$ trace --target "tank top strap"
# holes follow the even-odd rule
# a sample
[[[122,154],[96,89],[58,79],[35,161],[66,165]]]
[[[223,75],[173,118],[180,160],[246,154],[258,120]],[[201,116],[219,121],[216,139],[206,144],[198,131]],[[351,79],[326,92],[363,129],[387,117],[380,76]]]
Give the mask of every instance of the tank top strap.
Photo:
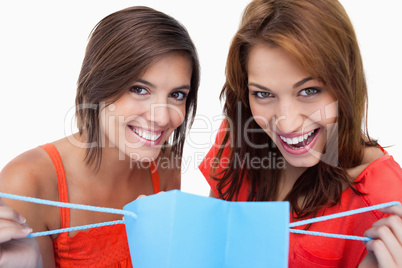
[[[378,145],[378,146],[384,154],[388,154],[388,152],[380,145]]]
[[[150,164],[151,179],[152,179],[153,186],[154,192],[155,194],[160,192],[160,189],[159,176],[157,164],[156,165],[155,161],[152,161]]]
[[[56,147],[53,144],[49,143],[41,146],[47,153],[51,159],[53,163],[56,170],[58,185],[59,201],[62,202],[69,203],[68,197],[67,184],[65,173],[61,157]],[[70,224],[70,214],[68,208],[60,207],[61,219],[61,228],[68,228]]]

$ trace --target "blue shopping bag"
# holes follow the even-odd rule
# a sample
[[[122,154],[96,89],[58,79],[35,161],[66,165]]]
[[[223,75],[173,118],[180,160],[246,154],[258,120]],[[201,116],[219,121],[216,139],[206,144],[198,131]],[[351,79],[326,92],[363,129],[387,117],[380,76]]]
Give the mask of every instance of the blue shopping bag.
[[[150,267],[155,268],[195,268],[228,267],[235,268],[246,267],[287,267],[289,239],[289,232],[293,233],[363,241],[370,241],[371,238],[352,235],[337,234],[296,229],[294,227],[306,225],[337,218],[344,217],[400,204],[400,202],[394,201],[299,221],[289,224],[289,202],[231,202],[184,193],[176,190],[139,199],[126,205],[123,210],[118,209],[60,202],[29,197],[0,192],[0,197],[54,206],[125,215],[125,220],[98,223],[33,233],[28,237],[35,237],[46,236],[66,232],[125,223],[131,258],[136,268]]]
[[[178,190],[171,191],[138,199],[126,205],[123,209],[137,214],[137,218],[125,216],[125,222],[131,257],[135,268],[151,267],[164,268],[205,268],[216,267],[223,268],[228,267],[232,268],[287,267],[289,238],[289,202],[232,202],[185,193]]]

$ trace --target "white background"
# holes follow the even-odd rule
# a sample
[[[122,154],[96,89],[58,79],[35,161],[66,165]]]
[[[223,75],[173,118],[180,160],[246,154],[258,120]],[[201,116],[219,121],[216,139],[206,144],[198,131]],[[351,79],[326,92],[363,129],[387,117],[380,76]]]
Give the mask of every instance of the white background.
[[[230,42],[239,24],[242,11],[250,0],[209,0],[199,1],[177,0],[141,0],[131,1],[125,0],[101,1],[97,0],[45,1],[18,0],[0,2],[0,125],[0,169],[9,161],[20,153],[39,145],[59,139],[75,131],[71,126],[71,121],[74,111],[76,84],[89,33],[100,19],[113,12],[132,5],[146,5],[171,15],[186,26],[198,50],[201,64],[201,82],[197,117],[184,149],[182,184],[183,191],[204,195],[208,195],[209,189],[197,167],[213,142],[222,117],[222,106],[218,98],[223,83],[226,57]],[[393,146],[387,149],[399,163],[402,163],[402,129],[401,124],[402,106],[400,102],[402,87],[402,37],[401,33],[402,19],[400,15],[402,0],[342,0],[343,4],[354,24],[362,51],[369,91],[369,130],[372,137],[377,138],[383,146]]]

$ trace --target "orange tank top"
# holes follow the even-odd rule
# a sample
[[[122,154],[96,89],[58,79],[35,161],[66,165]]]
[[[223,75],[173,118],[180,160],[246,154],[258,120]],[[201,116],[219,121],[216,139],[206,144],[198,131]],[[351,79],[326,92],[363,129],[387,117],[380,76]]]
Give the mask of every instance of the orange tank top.
[[[125,227],[123,224],[114,225],[89,229],[88,231],[82,231],[71,237],[66,233],[62,233],[53,241],[55,261],[57,267],[132,267]],[[68,203],[67,182],[61,158],[59,153],[53,144],[46,144],[42,146],[50,157],[55,167],[58,181],[59,201]],[[152,162],[150,167],[151,175],[154,191],[156,193],[160,192],[159,176],[156,164]],[[70,212],[68,208],[60,208],[61,218],[61,228],[68,228],[70,225]]]

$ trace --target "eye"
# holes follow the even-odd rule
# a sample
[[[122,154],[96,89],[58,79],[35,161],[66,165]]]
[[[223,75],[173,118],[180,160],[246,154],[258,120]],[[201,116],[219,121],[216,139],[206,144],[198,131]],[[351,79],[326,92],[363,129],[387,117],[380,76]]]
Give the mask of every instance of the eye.
[[[141,86],[134,86],[130,88],[130,91],[138,95],[145,95],[149,93],[148,90]]]
[[[305,88],[307,89],[302,89],[299,93],[299,95],[304,96],[308,96],[313,95],[319,92],[320,90],[316,88]]]
[[[180,101],[186,99],[187,97],[187,93],[180,91],[176,91],[178,92],[174,92],[170,94],[170,97],[175,99],[176,100]]]
[[[272,93],[264,91],[255,91],[251,94],[257,97],[258,98],[262,99],[269,98],[275,96]]]

